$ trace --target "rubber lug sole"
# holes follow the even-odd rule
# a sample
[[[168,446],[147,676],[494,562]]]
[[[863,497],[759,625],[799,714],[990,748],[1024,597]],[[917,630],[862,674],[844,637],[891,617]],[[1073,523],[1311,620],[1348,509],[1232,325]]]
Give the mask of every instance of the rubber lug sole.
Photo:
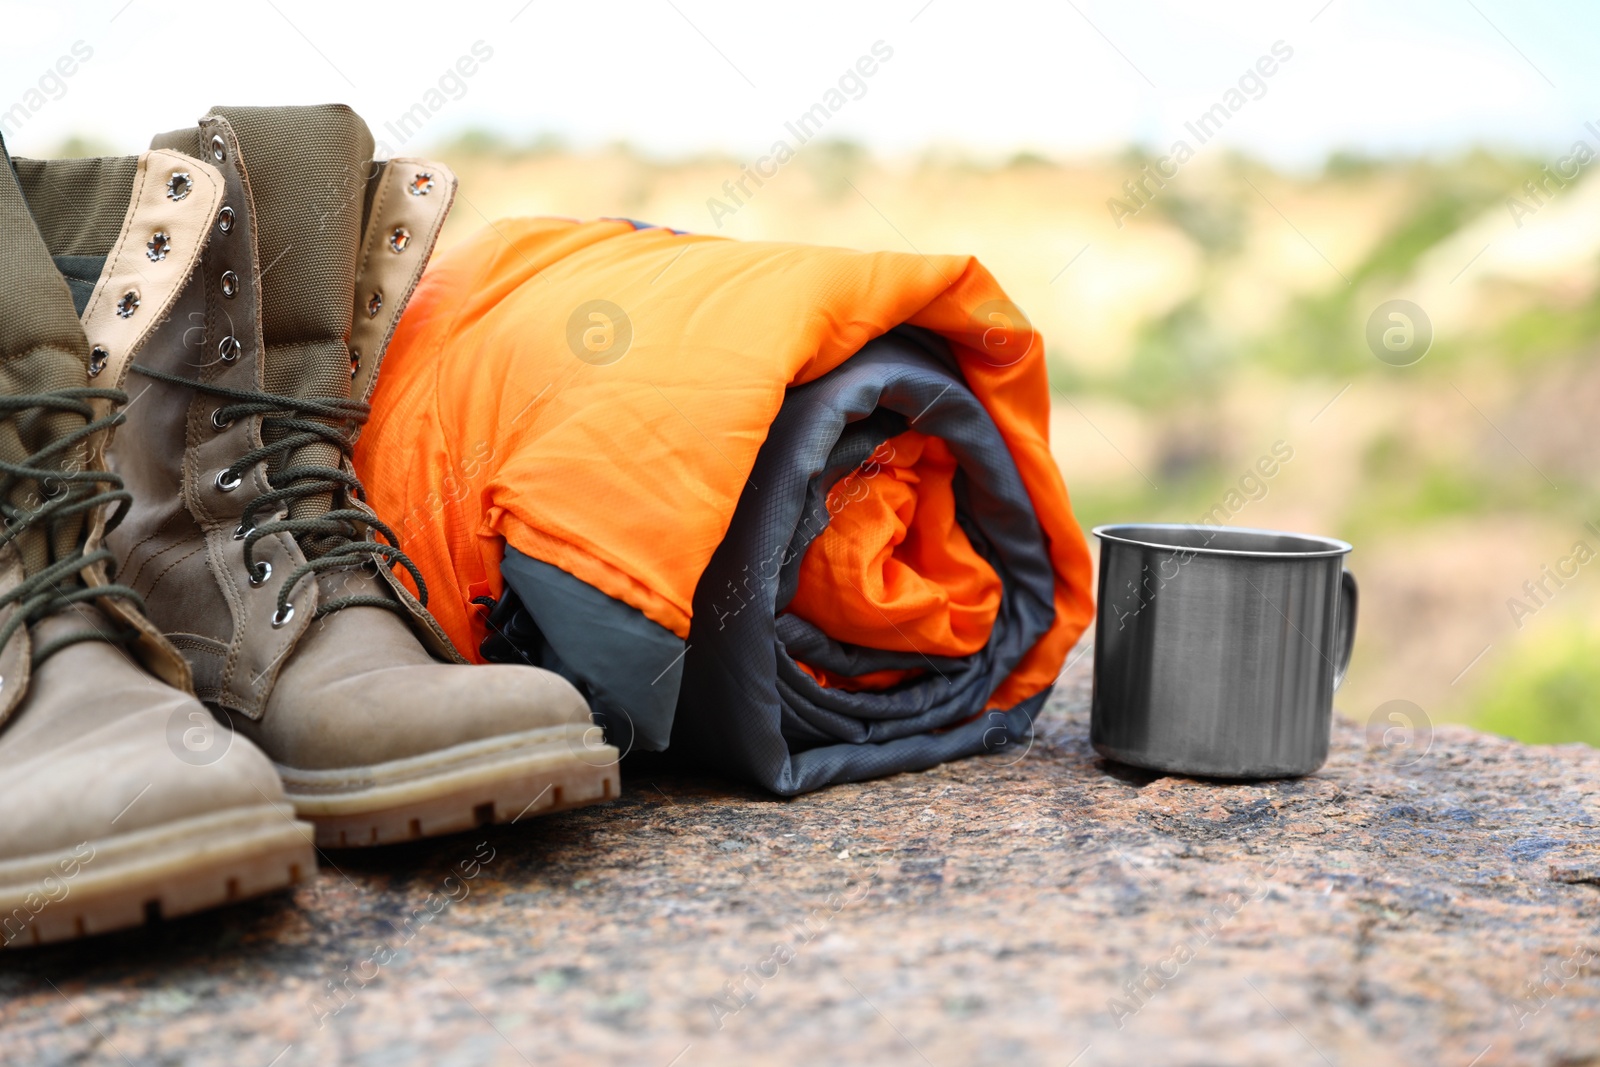
[[[368,766],[311,771],[278,765],[287,798],[295,807],[297,815],[314,825],[316,845],[327,848],[353,848],[406,842],[604,802],[620,796],[619,752],[612,746],[594,742],[595,726],[571,724],[472,742],[425,755]]]
[[[96,841],[56,854],[29,857],[0,864],[0,946],[17,947],[57,942],[130,928],[262,895],[303,882],[315,873],[317,866],[310,825],[295,820],[287,805],[263,804],[254,807],[204,815]]]

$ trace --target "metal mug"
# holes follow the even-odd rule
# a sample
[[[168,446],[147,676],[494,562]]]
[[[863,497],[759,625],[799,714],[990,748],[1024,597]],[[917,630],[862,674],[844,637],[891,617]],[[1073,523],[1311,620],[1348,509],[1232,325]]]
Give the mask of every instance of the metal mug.
[[[1275,531],[1205,525],[1125,524],[1096,527],[1101,546],[1090,741],[1101,755],[1134,766],[1187,775],[1229,778],[1270,778],[1309,774],[1324,764],[1328,751],[1333,692],[1343,680],[1354,638],[1358,587],[1342,562],[1353,546],[1330,538]]]

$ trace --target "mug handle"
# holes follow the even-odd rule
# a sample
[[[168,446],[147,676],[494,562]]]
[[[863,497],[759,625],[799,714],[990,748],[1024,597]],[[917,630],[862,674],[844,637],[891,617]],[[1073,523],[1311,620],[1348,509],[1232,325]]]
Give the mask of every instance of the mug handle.
[[[1336,690],[1342,683],[1349,665],[1353,649],[1358,603],[1358,587],[1353,574],[1348,570],[1341,570],[1340,631],[1339,659],[1332,684]]]

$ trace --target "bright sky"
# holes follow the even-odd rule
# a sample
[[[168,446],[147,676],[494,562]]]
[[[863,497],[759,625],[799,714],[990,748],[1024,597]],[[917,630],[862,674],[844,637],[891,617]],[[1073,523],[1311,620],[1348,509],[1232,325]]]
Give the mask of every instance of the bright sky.
[[[1027,149],[1054,155],[1104,151],[1136,141],[1164,149],[1279,42],[1293,54],[1247,90],[1254,98],[1230,116],[1224,142],[1282,164],[1312,164],[1337,147],[1418,153],[1480,143],[1558,153],[1600,118],[1600,5],[1527,0],[1298,0],[1185,3],[1175,0],[817,0],[788,4],[725,0],[528,0],[349,3],[292,0],[228,3],[108,0],[104,3],[7,3],[0,59],[0,119],[16,154],[44,153],[70,134],[87,134],[125,152],[143,148],[152,132],[188,125],[212,104],[348,102],[398,151],[383,127],[420,103],[427,123],[408,128],[407,152],[475,126],[523,140],[554,133],[581,147],[622,140],[666,156],[722,149],[753,158],[786,132],[783,127],[847,79],[825,131],[891,154],[938,145],[1000,155]],[[878,43],[893,54],[866,77],[845,74]],[[470,78],[451,71],[476,45],[486,60],[468,62]]]

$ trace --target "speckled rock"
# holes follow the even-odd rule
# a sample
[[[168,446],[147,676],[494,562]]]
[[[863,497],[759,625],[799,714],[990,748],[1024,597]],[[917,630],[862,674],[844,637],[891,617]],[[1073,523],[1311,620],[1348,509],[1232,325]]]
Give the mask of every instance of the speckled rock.
[[[17,1064],[614,1064],[854,1063],[1471,1065],[1600,1063],[1600,752],[1582,746],[1530,747],[1452,727],[1436,730],[1427,751],[1398,761],[1341,718],[1328,766],[1305,780],[1212,784],[1109,766],[1087,746],[1087,658],[1081,656],[1045,712],[1030,748],[784,801],[716,781],[626,767],[624,798],[603,807],[387,851],[331,854],[318,879],[294,893],[123,935],[0,957],[0,1059]]]

